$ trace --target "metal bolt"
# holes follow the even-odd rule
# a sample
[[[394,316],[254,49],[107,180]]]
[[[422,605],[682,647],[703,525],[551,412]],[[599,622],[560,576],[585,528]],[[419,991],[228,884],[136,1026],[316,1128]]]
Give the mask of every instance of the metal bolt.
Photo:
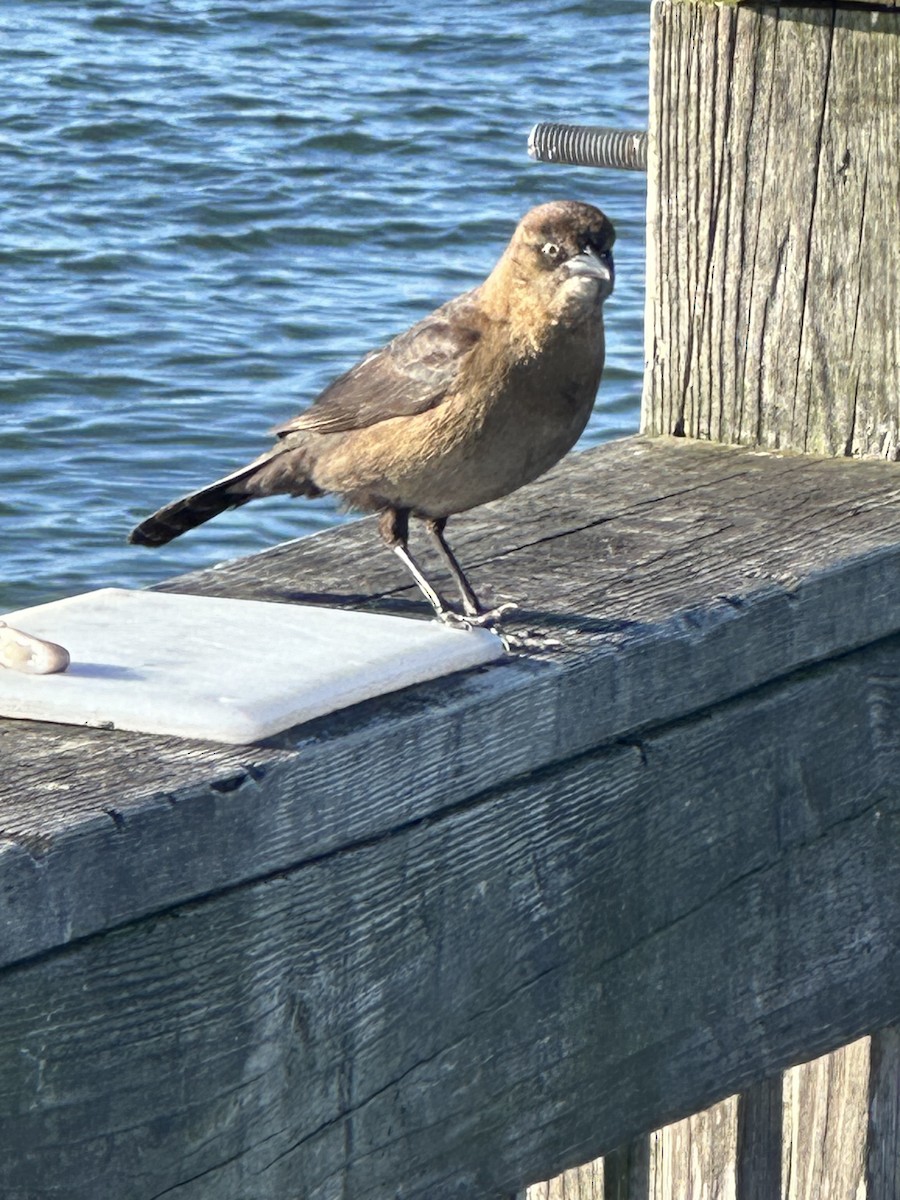
[[[528,153],[535,160],[573,165],[647,171],[647,132],[639,130],[624,130],[601,126],[587,126],[556,123],[538,123],[531,130],[528,141]]]

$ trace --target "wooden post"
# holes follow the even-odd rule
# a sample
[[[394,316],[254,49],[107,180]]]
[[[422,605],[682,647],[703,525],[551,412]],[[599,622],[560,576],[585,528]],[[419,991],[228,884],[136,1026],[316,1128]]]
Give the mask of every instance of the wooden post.
[[[879,1031],[871,1039],[868,1096],[868,1119],[866,1156],[866,1183],[868,1200],[900,1200],[900,1025]]]
[[[534,1185],[515,1200],[650,1200],[651,1140],[649,1136],[643,1136],[594,1161],[564,1172],[551,1180]]]
[[[783,1107],[783,1091],[782,1076],[777,1076],[752,1087],[738,1097],[736,1152],[736,1200],[770,1200],[781,1195],[782,1185]]]
[[[869,1200],[900,1200],[900,1028],[894,1026],[860,1039],[829,1055],[791,1069],[785,1075],[785,1200],[800,1200],[821,1195],[853,1198],[864,1195]]]
[[[516,1200],[608,1200],[604,1187],[604,1159],[597,1159],[590,1163],[564,1172],[553,1179],[530,1187]],[[646,1196],[642,1196],[638,1200],[646,1200]]]
[[[603,1187],[602,1200],[648,1200],[650,1183],[650,1137],[641,1137],[606,1156],[603,1162]]]
[[[794,6],[655,0],[652,15],[645,385],[642,422],[644,431],[835,455],[900,457],[900,337],[896,293],[900,269],[900,154],[900,14],[895,3]]]
[[[785,1130],[784,1158],[786,1182],[785,1200],[804,1200],[816,1196],[853,1197],[866,1194],[864,1185],[870,1038],[863,1038],[831,1054],[793,1068],[785,1075]]]
[[[900,457],[900,328],[896,299],[900,257],[900,4],[858,0],[805,7],[724,0],[654,0],[652,11],[648,185],[646,355],[642,431],[829,455]],[[694,1194],[750,1200],[867,1194],[870,1200],[900,1200],[900,1035],[894,1028],[787,1072],[784,1081],[778,1076],[652,1135],[649,1178],[624,1196],[670,1200]]]
[[[703,1195],[715,1200],[811,1200],[822,1195],[849,1200],[900,1200],[900,1027],[890,1027],[765,1081],[702,1112],[665,1127],[600,1160],[530,1189],[522,1200],[674,1200]]]
[[[712,1200],[730,1200],[734,1197],[735,1155],[737,1132],[737,1097],[731,1097],[705,1110],[657,1131],[651,1137],[651,1175],[649,1196],[654,1200],[680,1200],[691,1197],[708,1197]]]

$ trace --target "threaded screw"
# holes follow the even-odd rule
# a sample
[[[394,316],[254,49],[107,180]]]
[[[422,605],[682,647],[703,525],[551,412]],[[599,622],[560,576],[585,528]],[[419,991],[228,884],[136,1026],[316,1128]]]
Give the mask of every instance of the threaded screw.
[[[647,132],[639,130],[624,130],[601,126],[588,126],[557,123],[538,123],[531,130],[528,140],[528,154],[537,161],[561,163],[568,165],[585,166],[647,171]]]

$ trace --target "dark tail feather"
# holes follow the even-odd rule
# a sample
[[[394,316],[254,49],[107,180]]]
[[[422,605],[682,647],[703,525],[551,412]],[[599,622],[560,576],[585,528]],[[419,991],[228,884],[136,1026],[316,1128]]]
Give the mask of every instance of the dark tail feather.
[[[249,467],[168,504],[144,520],[130,532],[128,539],[131,543],[152,546],[161,546],[185,532],[204,523],[227,509],[246,503],[253,495],[241,488],[241,481],[256,468]]]
[[[130,532],[128,541],[135,544],[160,547],[185,532],[202,524],[228,509],[237,507],[256,497],[286,492],[311,497],[321,495],[321,491],[307,478],[301,468],[300,455],[295,453],[269,455],[205,487],[172,502],[145,519]]]

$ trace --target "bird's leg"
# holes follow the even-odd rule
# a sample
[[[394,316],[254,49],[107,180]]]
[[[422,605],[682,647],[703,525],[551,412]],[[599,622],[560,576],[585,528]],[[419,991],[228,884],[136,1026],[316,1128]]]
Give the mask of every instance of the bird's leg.
[[[436,591],[431,585],[407,549],[409,510],[388,508],[384,511],[379,521],[379,531],[386,544],[398,556],[414,579],[421,592],[431,605],[439,619],[446,621],[454,615],[447,608]]]
[[[507,612],[518,607],[513,603],[505,603],[490,610],[485,610],[474,592],[443,533],[447,523],[447,517],[441,518],[427,518],[424,523],[435,540],[455,580],[461,596],[467,624],[489,625],[496,621]]]
[[[426,527],[433,537],[447,564],[456,583],[461,596],[465,614],[471,617],[478,616],[484,611],[480,602],[470,585],[454,554],[444,536],[447,518],[429,518],[425,520]]]

